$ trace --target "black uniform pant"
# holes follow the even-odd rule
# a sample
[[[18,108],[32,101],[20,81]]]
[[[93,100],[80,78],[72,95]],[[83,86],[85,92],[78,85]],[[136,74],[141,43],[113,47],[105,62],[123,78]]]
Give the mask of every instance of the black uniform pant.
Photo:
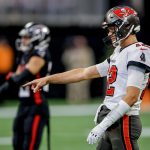
[[[43,104],[40,106],[33,105],[29,106],[27,106],[20,104],[18,110],[16,117],[14,121],[13,130],[13,146],[14,150],[38,150],[41,140],[42,134],[44,127],[48,122],[49,120],[49,116],[48,105]]]
[[[97,150],[139,150],[138,142],[137,141],[141,134],[141,131],[142,127],[141,122],[139,116],[129,116],[125,115],[110,127],[107,129],[104,135],[100,140],[96,149]],[[105,106],[104,105],[99,113],[98,118],[98,122],[99,122],[103,121],[101,120],[111,111]]]

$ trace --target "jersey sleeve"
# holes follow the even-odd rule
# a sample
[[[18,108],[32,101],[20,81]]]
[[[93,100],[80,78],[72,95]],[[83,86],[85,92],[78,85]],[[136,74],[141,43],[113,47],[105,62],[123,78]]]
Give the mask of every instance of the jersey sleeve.
[[[145,70],[146,73],[149,73],[150,71],[150,48],[148,47],[143,46],[139,46],[137,47],[133,50],[134,49],[130,49],[128,53],[127,63],[127,67],[131,66],[135,66]]]
[[[96,65],[97,70],[99,73],[101,77],[107,76],[108,71],[109,67],[110,59],[109,58],[107,59],[103,62]]]
[[[39,49],[34,49],[32,55],[33,56],[38,56],[44,59],[46,57],[48,49],[46,48],[37,48]]]
[[[53,61],[51,59],[50,50],[47,48],[41,48],[39,49],[34,49],[32,53],[32,56],[38,56],[42,58],[47,62]]]

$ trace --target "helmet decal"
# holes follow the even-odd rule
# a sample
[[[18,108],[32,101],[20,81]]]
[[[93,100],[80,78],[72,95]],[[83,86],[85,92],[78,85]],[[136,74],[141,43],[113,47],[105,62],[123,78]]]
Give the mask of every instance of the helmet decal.
[[[121,18],[127,17],[127,16],[131,15],[131,14],[136,16],[137,14],[134,10],[128,7],[122,7],[124,8],[120,8],[116,9],[113,11],[115,15]]]

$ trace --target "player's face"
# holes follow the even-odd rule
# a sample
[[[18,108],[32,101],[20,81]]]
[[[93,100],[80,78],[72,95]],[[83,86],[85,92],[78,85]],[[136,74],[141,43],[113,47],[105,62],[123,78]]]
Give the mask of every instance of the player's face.
[[[30,38],[28,36],[24,36],[21,38],[21,42],[24,46],[28,46],[30,43]]]
[[[116,33],[115,35],[116,29],[118,27],[113,26],[109,27],[108,28],[108,37],[109,35],[112,41],[113,44],[116,40]]]

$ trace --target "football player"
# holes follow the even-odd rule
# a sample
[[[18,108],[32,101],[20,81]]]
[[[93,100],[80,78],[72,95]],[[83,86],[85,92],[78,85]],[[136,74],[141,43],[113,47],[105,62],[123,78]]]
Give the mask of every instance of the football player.
[[[15,72],[7,77],[7,81],[0,87],[0,95],[8,94],[8,90],[12,90],[16,87],[20,87],[19,92],[19,97],[20,101],[17,114],[14,121],[13,130],[13,146],[14,150],[38,150],[41,140],[44,126],[48,125],[49,130],[49,112],[48,103],[46,99],[46,93],[48,88],[44,87],[39,92],[33,93],[29,87],[22,88],[24,87],[20,86],[27,81],[40,78],[49,74],[51,70],[51,65],[52,65],[51,61],[49,48],[50,36],[50,31],[48,27],[42,24],[37,24],[29,21],[19,33],[19,37],[16,41],[16,46],[17,50],[21,51],[22,54],[18,62],[18,66]]]
[[[90,79],[107,76],[107,84],[106,95],[103,103],[98,107],[96,115],[94,119],[97,125],[91,130],[87,138],[87,143],[92,144],[98,142],[97,150],[138,150],[139,148],[137,141],[140,136],[142,127],[139,115],[140,106],[142,97],[142,93],[145,88],[148,81],[150,70],[150,47],[141,42],[138,42],[136,35],[140,30],[140,23],[139,18],[137,12],[133,9],[127,6],[118,6],[109,10],[106,15],[103,24],[102,22],[102,27],[107,30],[108,36],[104,38],[104,42],[109,45],[113,45],[114,51],[112,55],[103,62],[99,64],[85,68],[80,68],[69,71],[62,73],[49,76],[36,80],[34,80],[24,85],[25,87],[31,85],[34,93],[38,92],[44,85],[49,84],[63,84],[77,82]]]

